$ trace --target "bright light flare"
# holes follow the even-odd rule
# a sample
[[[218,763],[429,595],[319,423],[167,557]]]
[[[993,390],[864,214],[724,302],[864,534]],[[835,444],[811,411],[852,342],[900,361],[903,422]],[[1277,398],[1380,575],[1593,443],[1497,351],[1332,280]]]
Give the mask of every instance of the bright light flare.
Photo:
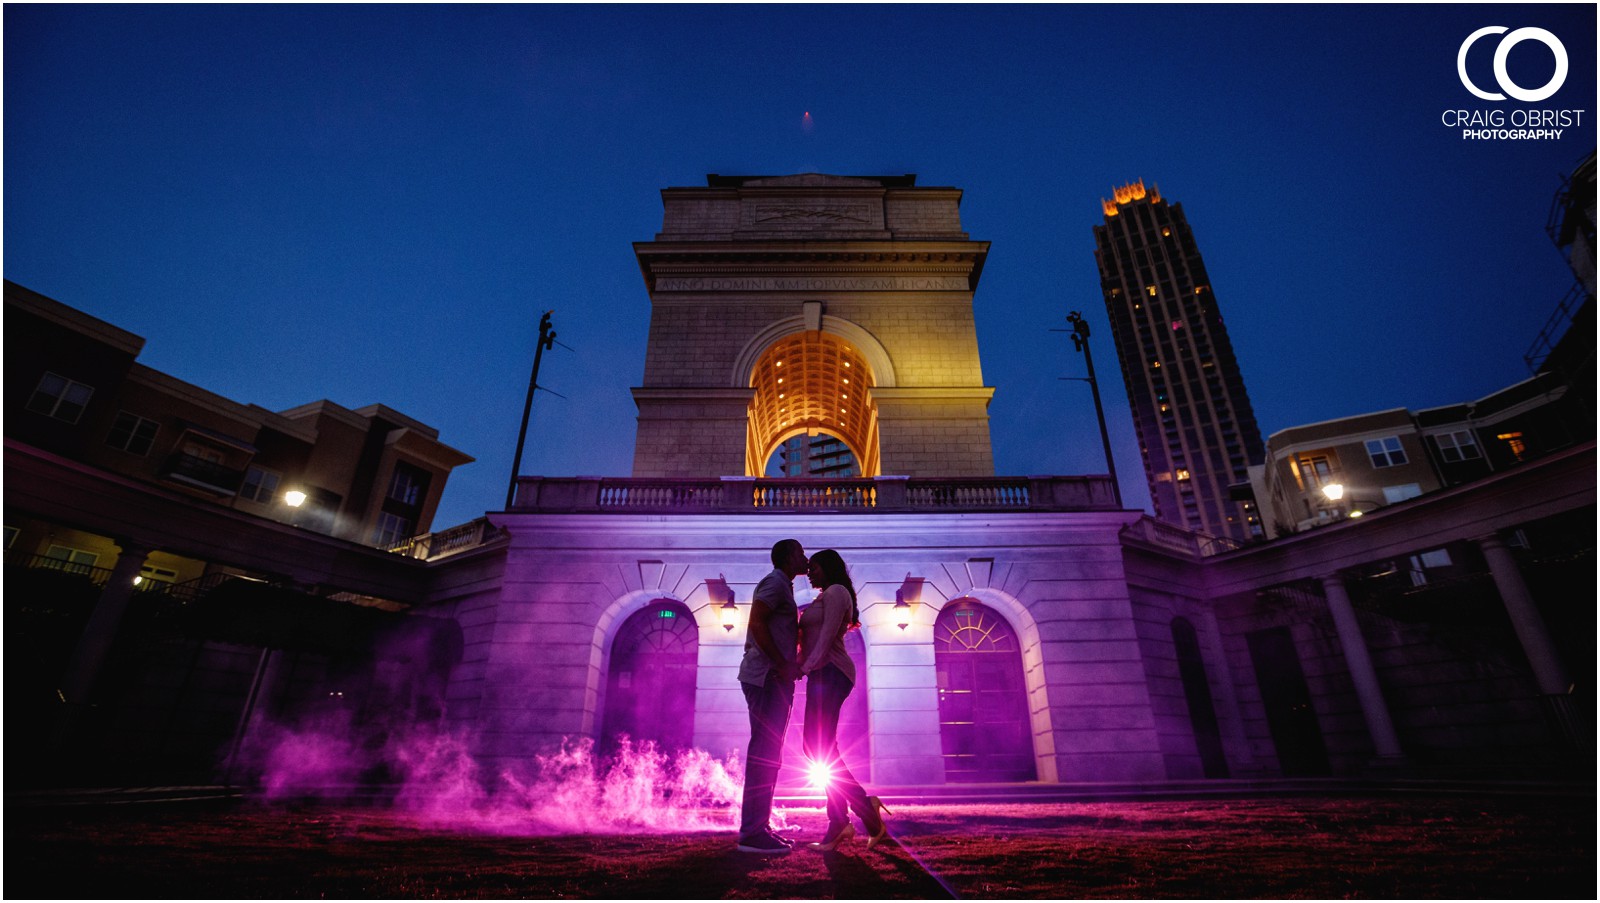
[[[826,789],[831,780],[831,768],[827,762],[817,761],[811,761],[806,769],[810,786],[819,789]]]

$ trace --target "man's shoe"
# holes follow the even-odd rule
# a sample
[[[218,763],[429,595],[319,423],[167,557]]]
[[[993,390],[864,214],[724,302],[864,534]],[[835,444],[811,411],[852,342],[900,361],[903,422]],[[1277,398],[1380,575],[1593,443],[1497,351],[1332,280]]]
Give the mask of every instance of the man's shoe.
[[[736,848],[740,852],[762,855],[783,855],[791,852],[791,848],[779,839],[769,834],[764,834],[752,838],[741,839]]]
[[[794,847],[794,841],[768,828],[767,835],[787,847]]]

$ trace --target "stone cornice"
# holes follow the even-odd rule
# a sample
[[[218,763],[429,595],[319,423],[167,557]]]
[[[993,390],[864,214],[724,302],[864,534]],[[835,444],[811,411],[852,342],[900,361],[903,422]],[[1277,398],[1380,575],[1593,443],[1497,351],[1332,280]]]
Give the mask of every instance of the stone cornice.
[[[645,283],[652,293],[719,291],[975,291],[987,254],[988,242],[877,242],[848,244],[763,242],[759,244],[712,242],[635,243],[635,251]]]

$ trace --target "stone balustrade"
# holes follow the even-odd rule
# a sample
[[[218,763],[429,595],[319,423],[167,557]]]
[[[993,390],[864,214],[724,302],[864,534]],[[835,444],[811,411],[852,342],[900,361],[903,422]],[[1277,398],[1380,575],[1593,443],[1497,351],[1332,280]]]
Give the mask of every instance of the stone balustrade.
[[[727,513],[821,511],[849,513],[922,512],[1118,510],[1109,476],[978,477],[974,478],[917,478],[885,476],[873,478],[767,478],[739,477],[670,479],[590,477],[520,477],[513,511],[556,513]]]

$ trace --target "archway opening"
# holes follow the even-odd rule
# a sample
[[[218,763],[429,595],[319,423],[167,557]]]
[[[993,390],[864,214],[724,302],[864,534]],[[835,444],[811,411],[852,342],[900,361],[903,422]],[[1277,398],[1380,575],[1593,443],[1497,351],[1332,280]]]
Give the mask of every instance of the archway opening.
[[[748,412],[746,476],[763,476],[779,447],[794,437],[830,436],[842,444],[854,460],[854,475],[875,476],[879,475],[877,410],[870,394],[874,384],[871,368],[855,346],[833,334],[814,330],[784,336],[762,352],[752,369],[749,383],[755,391]]]
[[[630,616],[613,639],[600,744],[602,754],[613,751],[624,734],[636,743],[653,741],[659,750],[670,753],[692,746],[698,649],[698,630],[693,617],[683,604],[669,599],[656,599]]]
[[[947,783],[1024,781],[1036,779],[1036,770],[1020,645],[1014,629],[996,611],[972,599],[959,599],[945,605],[935,623],[934,635],[941,741]]]

